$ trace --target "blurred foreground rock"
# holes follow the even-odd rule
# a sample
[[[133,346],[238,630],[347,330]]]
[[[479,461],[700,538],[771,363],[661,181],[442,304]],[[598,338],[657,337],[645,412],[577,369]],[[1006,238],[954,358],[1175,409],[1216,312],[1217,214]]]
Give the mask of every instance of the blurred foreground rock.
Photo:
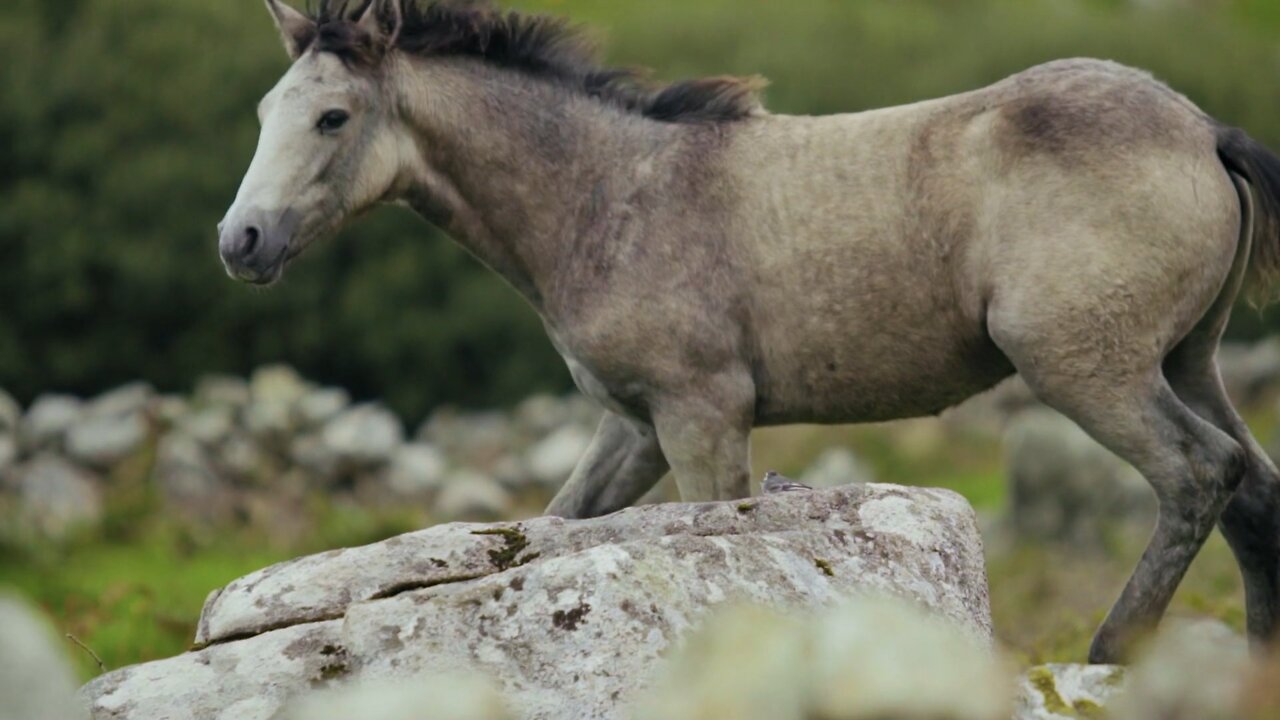
[[[1020,678],[1017,690],[1014,720],[1053,720],[1100,719],[1106,717],[1104,711],[1124,687],[1125,669],[1116,666],[1055,664],[1032,668]]]
[[[868,593],[901,597],[941,616],[977,645],[989,644],[990,616],[981,545],[971,508],[959,496],[943,491],[881,486],[856,486],[821,492],[794,493],[738,503],[649,506],[586,522],[543,517],[522,524],[441,526],[372,545],[303,558],[268,568],[213,593],[205,605],[196,640],[204,649],[175,658],[117,671],[93,681],[82,691],[99,718],[160,718],[180,707],[182,718],[267,719],[298,694],[326,684],[402,680],[465,671],[497,678],[517,718],[625,718],[667,649],[717,605],[749,603],[794,611],[825,606]],[[831,666],[869,667],[852,648],[830,647]],[[886,643],[881,658],[891,656],[894,645]]]
[[[689,640],[672,661],[663,668],[658,683],[640,700],[636,720],[701,720],[721,717],[745,720],[1009,720],[1010,671],[989,645],[902,600],[858,599],[812,617],[789,615],[752,607],[734,609],[715,618]]]
[[[63,651],[63,644],[46,621],[22,601],[6,595],[0,595],[0,720],[81,720],[89,717],[84,704],[77,698],[75,675]]]

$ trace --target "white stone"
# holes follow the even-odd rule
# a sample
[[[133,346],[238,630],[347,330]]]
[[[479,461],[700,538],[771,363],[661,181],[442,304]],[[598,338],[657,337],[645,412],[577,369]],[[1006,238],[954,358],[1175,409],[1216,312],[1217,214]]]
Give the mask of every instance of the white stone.
[[[118,388],[103,394],[87,403],[84,408],[86,414],[97,417],[121,417],[144,413],[155,396],[155,390],[149,384],[142,382],[136,382]]]
[[[235,426],[235,412],[233,408],[223,405],[211,405],[181,418],[177,426],[178,430],[184,435],[198,441],[206,447],[214,447],[226,439],[232,432]]]
[[[317,428],[335,417],[350,406],[351,402],[350,396],[345,390],[337,388],[324,388],[309,392],[298,400],[294,408],[300,425],[305,428]]]
[[[0,594],[0,720],[88,720],[89,715],[84,702],[77,698],[75,676],[65,654],[65,643],[58,639],[47,622],[23,601],[11,596]]]
[[[0,434],[6,434],[13,435],[17,433],[21,421],[22,413],[21,407],[15,399],[1,388],[0,390]]]
[[[512,500],[500,483],[486,475],[472,470],[463,469],[457,472],[448,479],[435,501],[432,509],[435,514],[447,520],[494,520],[509,516],[512,509]]]
[[[129,414],[119,415],[89,413],[74,424],[67,433],[65,443],[66,452],[73,460],[101,469],[110,468],[138,451],[148,439],[150,429],[146,418],[142,412],[135,411]]]
[[[593,436],[590,432],[575,426],[567,426],[559,429],[529,449],[527,456],[527,464],[532,475],[538,482],[549,487],[556,488],[563,484],[568,478],[590,445]]]
[[[1072,720],[1101,717],[1099,710],[1107,707],[1123,689],[1125,680],[1125,669],[1117,666],[1096,665],[1053,664],[1032,668],[1019,679],[1016,693],[1014,720]]]
[[[874,472],[852,452],[843,448],[832,448],[823,452],[800,477],[800,482],[815,488],[829,488],[849,484],[866,484],[874,481]]]
[[[205,650],[112,673],[86,687],[85,696],[104,717],[153,718],[182,707],[184,719],[207,720],[234,706],[237,720],[267,720],[292,696],[309,691],[313,683],[338,676],[353,681],[397,681],[472,670],[498,680],[517,718],[525,719],[623,720],[672,646],[716,607],[727,603],[756,603],[790,611],[829,606],[866,593],[907,598],[950,620],[979,642],[990,642],[990,617],[981,545],[972,509],[955,493],[889,486],[854,486],[827,491],[788,494],[741,502],[650,506],[584,522],[544,517],[517,524],[439,526],[372,545],[297,559],[250,575],[209,596],[196,637]],[[873,531],[866,527],[859,512],[867,502],[908,499],[913,512],[902,517],[909,529],[899,534],[882,512]]]
[[[36,399],[21,423],[20,440],[25,450],[32,451],[38,449],[60,449],[66,434],[80,417],[83,403],[75,397],[64,395],[43,395]]]
[[[293,368],[286,365],[272,365],[262,367],[254,371],[251,377],[249,386],[253,403],[281,405],[290,408],[309,392],[309,386]]]
[[[374,465],[389,461],[394,451],[404,442],[404,431],[399,419],[384,407],[374,404],[368,404],[355,407],[337,416],[324,427],[322,436],[326,445],[344,461],[360,465]]]
[[[205,450],[198,441],[179,432],[172,432],[161,438],[157,450],[154,480],[168,506],[179,510],[184,516],[209,521],[224,521],[231,510],[231,493],[217,473]]]
[[[102,491],[95,476],[54,455],[42,454],[14,469],[19,495],[19,506],[24,525],[43,536],[61,539],[76,528],[97,525],[103,516],[103,502]]]
[[[447,470],[447,461],[441,452],[433,446],[422,442],[412,442],[396,448],[386,472],[386,481],[390,489],[397,494],[411,497],[438,492],[445,482]]]

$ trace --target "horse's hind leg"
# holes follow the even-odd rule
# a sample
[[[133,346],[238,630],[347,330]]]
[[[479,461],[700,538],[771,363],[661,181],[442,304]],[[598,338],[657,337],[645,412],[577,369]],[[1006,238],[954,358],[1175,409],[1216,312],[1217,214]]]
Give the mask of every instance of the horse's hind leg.
[[[1179,348],[1166,362],[1165,371],[1176,393],[1198,414],[1233,437],[1245,450],[1247,464],[1243,481],[1221,516],[1220,527],[1233,550],[1240,566],[1246,591],[1248,632],[1253,641],[1267,641],[1275,638],[1280,611],[1280,474],[1257,442],[1229,400],[1223,388],[1212,351],[1193,346]]]
[[[1069,417],[1102,444],[1135,466],[1150,481],[1159,499],[1159,514],[1153,538],[1122,594],[1095,637],[1090,652],[1090,662],[1111,663],[1121,660],[1132,648],[1133,642],[1158,623],[1180,582],[1238,484],[1245,468],[1244,450],[1231,437],[1194,413],[1177,397],[1159,370],[1160,358],[1140,359],[1144,348],[1136,341],[1131,348],[1107,347],[1084,332],[1087,325],[1073,324],[1069,315],[1037,322],[1013,313],[1003,316],[993,307],[989,323],[992,336],[1040,398]]]

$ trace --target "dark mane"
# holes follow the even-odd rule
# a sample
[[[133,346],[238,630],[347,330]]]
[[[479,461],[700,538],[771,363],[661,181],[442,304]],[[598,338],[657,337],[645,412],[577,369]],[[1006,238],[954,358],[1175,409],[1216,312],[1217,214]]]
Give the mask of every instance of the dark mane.
[[[682,123],[738,121],[763,112],[758,93],[765,83],[760,78],[717,77],[691,80],[658,87],[646,83],[640,70],[601,67],[596,48],[578,29],[560,18],[500,11],[488,0],[403,0],[404,22],[396,43],[399,50],[421,56],[468,56],[562,84],[613,105],[658,121]],[[353,64],[373,64],[377,59],[371,40],[353,21],[371,0],[319,0],[310,13],[318,28],[308,47],[337,54]]]

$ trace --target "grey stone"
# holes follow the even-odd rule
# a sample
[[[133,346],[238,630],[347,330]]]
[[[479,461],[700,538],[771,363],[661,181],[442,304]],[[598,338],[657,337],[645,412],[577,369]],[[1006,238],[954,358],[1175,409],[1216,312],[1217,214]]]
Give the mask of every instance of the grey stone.
[[[233,493],[224,480],[217,472],[206,451],[197,440],[176,431],[164,436],[158,444],[154,479],[167,506],[181,513],[184,517],[212,523],[224,522],[229,519],[234,507]]]
[[[17,438],[13,435],[8,433],[0,433],[0,477],[18,461],[19,453]],[[0,482],[0,488],[4,484]]]
[[[64,645],[54,633],[46,620],[20,599],[0,593],[0,720],[87,720],[89,716],[85,703],[77,697],[75,676],[66,658]]]
[[[271,469],[265,452],[251,436],[241,432],[232,432],[220,445],[214,461],[217,466],[244,480],[254,480]]]
[[[336,388],[323,388],[308,392],[297,401],[294,409],[300,425],[309,429],[318,427],[332,419],[348,408],[351,403],[350,395],[344,390]]]
[[[459,464],[487,470],[497,461],[515,449],[515,435],[510,418],[504,412],[490,412],[460,414],[450,408],[436,411],[419,431],[418,438],[441,448],[451,460]]]
[[[194,399],[194,403],[199,407],[216,407],[229,408],[235,410],[248,405],[251,399],[251,391],[247,381],[239,377],[220,375],[208,375],[200,378],[197,382]]]
[[[334,481],[342,470],[340,457],[319,435],[314,433],[297,436],[291,442],[289,450],[289,458],[317,484],[327,485]]]
[[[2,389],[0,389],[0,434],[16,435],[22,418],[22,408],[14,398]]]
[[[954,493],[889,486],[856,486],[737,502],[635,508],[589,522],[540,518],[517,524],[440,526],[371,545],[297,559],[246,577],[209,596],[196,639],[206,650],[115,672],[91,683],[83,693],[101,716],[161,718],[179,708],[191,720],[220,717],[267,720],[292,696],[328,679],[393,681],[457,671],[476,671],[499,680],[519,718],[624,718],[670,648],[717,605],[749,601],[788,610],[822,607],[869,592],[907,598],[944,617],[980,642],[990,642],[990,617],[981,545],[971,507]]]
[[[292,405],[273,401],[255,401],[242,410],[242,426],[255,438],[261,442],[276,445],[284,445],[295,429],[294,416]]]
[[[550,434],[565,425],[569,420],[569,409],[566,403],[559,398],[546,394],[538,394],[530,397],[520,403],[513,412],[515,423],[523,430],[535,437],[543,437]]]
[[[1117,666],[1095,665],[1051,664],[1032,668],[1019,678],[1016,695],[1014,720],[1077,720],[1081,718],[1102,718],[1101,710],[1109,706],[1123,688],[1125,680],[1125,669]]]
[[[843,448],[832,448],[823,452],[800,477],[800,482],[815,488],[829,488],[849,484],[865,484],[874,482],[874,471],[850,451]]]
[[[87,413],[68,430],[65,441],[65,448],[69,457],[81,463],[100,469],[110,468],[137,452],[147,441],[150,431],[147,419],[141,410],[122,415]]]
[[[399,419],[384,407],[374,404],[366,404],[349,409],[333,419],[324,427],[322,436],[329,449],[345,462],[363,466],[375,465],[389,461],[393,453],[404,442],[404,431]]]
[[[164,428],[173,428],[191,413],[191,404],[186,398],[176,395],[164,395],[154,399],[151,404],[151,414]]]
[[[105,393],[84,405],[84,414],[95,417],[123,417],[145,413],[155,397],[155,389],[145,382],[135,382]]]
[[[176,426],[180,433],[201,443],[206,447],[214,447],[220,444],[231,435],[235,426],[235,409],[225,405],[209,405],[182,418]]]
[[[260,368],[253,372],[249,385],[253,403],[279,405],[290,408],[309,393],[310,387],[293,368],[286,365],[273,365]]]
[[[104,512],[102,490],[97,477],[57,456],[49,454],[41,454],[14,469],[18,491],[22,525],[41,536],[57,539],[63,538],[77,528],[97,526],[101,521]]]
[[[60,449],[66,434],[81,416],[83,403],[77,398],[66,395],[42,395],[35,400],[21,423],[20,441],[24,449],[29,452],[42,449]]]
[[[448,479],[432,507],[435,514],[448,520],[465,520],[476,521],[495,520],[510,516],[512,509],[512,500],[500,483],[486,475],[469,469],[465,469],[457,472]]]
[[[434,494],[439,491],[446,481],[447,461],[441,452],[433,446],[420,442],[404,444],[395,450],[385,474],[385,480],[388,486],[394,493],[408,497]]]
[[[1083,549],[1104,547],[1108,533],[1134,521],[1145,524],[1155,515],[1155,499],[1150,487],[1136,470],[1097,443],[1068,419],[1048,409],[1034,409],[1020,413],[1011,422],[1006,441],[1007,468],[1010,485],[1008,523],[1018,537],[1040,541],[1066,542]]]
[[[561,428],[539,442],[528,450],[526,463],[534,479],[545,486],[558,489],[568,478],[590,445],[593,435],[584,429],[570,425]]]

